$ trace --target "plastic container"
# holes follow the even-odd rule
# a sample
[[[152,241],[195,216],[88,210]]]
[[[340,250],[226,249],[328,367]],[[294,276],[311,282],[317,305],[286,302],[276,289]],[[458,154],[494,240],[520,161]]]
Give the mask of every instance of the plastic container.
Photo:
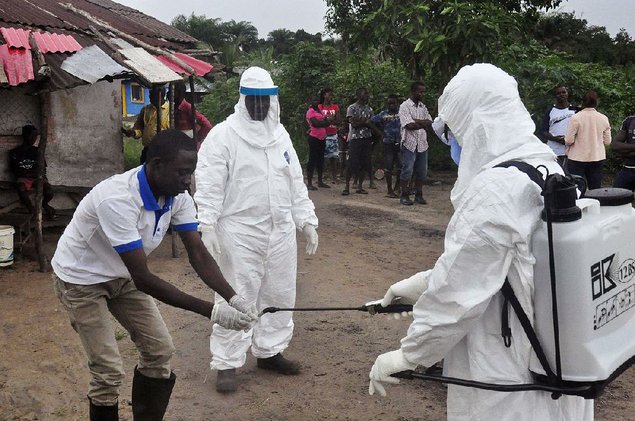
[[[0,225],[0,267],[10,266],[14,262],[13,236],[15,232],[13,226],[5,225]]]
[[[635,266],[635,211],[631,204],[631,200],[601,200],[608,205],[600,206],[600,200],[586,198],[578,200],[575,204],[583,211],[578,219],[568,222],[553,222],[553,234],[560,351],[563,381],[592,382],[605,380],[635,354]],[[533,235],[532,249],[535,257],[534,278],[535,330],[544,350],[552,370],[556,373],[551,287],[546,223],[542,220]],[[532,355],[530,370],[541,375],[545,374],[536,356]]]

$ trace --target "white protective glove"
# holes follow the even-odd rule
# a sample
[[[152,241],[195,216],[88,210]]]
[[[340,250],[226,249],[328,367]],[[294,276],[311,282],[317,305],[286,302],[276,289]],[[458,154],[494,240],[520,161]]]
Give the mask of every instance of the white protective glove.
[[[305,236],[307,242],[306,247],[306,254],[312,255],[316,253],[318,246],[318,235],[316,231],[316,227],[310,224],[305,224],[302,230]]]
[[[257,308],[255,304],[251,304],[251,305],[247,302],[245,298],[238,295],[234,295],[229,301],[229,305],[242,313],[246,314],[249,317],[254,321],[258,321],[258,312]]]
[[[369,394],[374,395],[376,391],[382,396],[386,396],[386,392],[382,383],[398,384],[401,380],[390,375],[403,371],[415,369],[417,365],[410,362],[406,359],[401,349],[398,350],[392,351],[379,355],[371,369],[369,376],[370,380],[369,387]]]
[[[211,315],[211,319],[212,323],[216,323],[227,329],[248,331],[254,325],[254,320],[246,314],[239,311],[223,301],[214,304]]]
[[[414,305],[419,298],[428,287],[428,277],[432,270],[427,270],[429,271],[420,272],[410,277],[393,284],[387,291],[380,304],[385,307],[391,304],[397,297],[400,304],[409,304]],[[406,318],[412,315],[412,312],[404,312],[402,313],[394,313],[393,316],[397,320]]]
[[[202,240],[205,246],[210,253],[215,254],[221,254],[221,249],[217,233],[214,227],[210,225],[200,225],[199,230],[202,234]]]

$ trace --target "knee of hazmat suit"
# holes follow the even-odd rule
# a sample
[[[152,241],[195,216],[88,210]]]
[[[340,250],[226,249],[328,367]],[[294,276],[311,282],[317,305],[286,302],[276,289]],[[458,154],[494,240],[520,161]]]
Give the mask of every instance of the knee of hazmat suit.
[[[300,163],[288,133],[279,120],[278,88],[267,71],[257,67],[251,67],[242,73],[239,87],[240,97],[233,113],[224,121],[214,126],[201,146],[195,174],[197,189],[194,197],[198,206],[198,216],[202,229],[211,228],[217,235],[221,253],[212,253],[225,277],[239,295],[258,306],[259,310],[267,306],[293,306],[295,298],[296,256],[295,228],[300,230],[309,224],[317,228],[318,220],[304,182]],[[262,341],[258,340],[258,357],[272,356],[286,347],[292,335],[293,324],[290,313],[282,316],[267,315],[259,320],[254,337],[261,337],[260,332],[271,332]],[[214,356],[212,367],[222,369],[241,366],[244,361],[244,352],[249,346],[238,342],[251,340],[245,335],[230,335],[215,327],[213,336]]]
[[[535,260],[530,248],[532,233],[539,220],[543,202],[540,188],[523,173],[513,168],[494,168],[497,164],[512,160],[523,161],[535,166],[544,165],[550,173],[561,172],[553,152],[534,135],[535,126],[521,100],[515,79],[494,65],[477,64],[463,67],[447,85],[438,101],[439,118],[447,124],[462,149],[457,180],[451,193],[451,199],[455,212],[447,228],[443,253],[426,276],[428,287],[413,308],[414,319],[400,345],[406,360],[428,367],[444,358],[445,375],[490,383],[509,384],[528,383],[532,381],[529,369],[531,346],[515,314],[510,312],[510,324],[513,334],[511,348],[505,347],[501,334],[501,312],[503,299],[500,291],[506,276],[529,318],[533,320],[533,265]],[[507,393],[448,385],[447,419],[552,420],[589,420],[593,418],[593,402],[569,395],[553,401],[549,393],[532,391]]]

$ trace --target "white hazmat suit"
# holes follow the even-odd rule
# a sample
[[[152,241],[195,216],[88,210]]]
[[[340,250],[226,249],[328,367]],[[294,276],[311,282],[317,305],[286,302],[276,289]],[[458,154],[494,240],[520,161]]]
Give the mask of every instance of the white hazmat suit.
[[[512,337],[511,348],[505,347],[501,334],[502,287],[506,276],[529,318],[533,321],[533,267],[535,260],[530,248],[532,234],[539,220],[543,202],[540,188],[523,173],[514,168],[492,168],[498,164],[510,160],[524,161],[534,166],[545,165],[550,173],[562,172],[552,151],[533,135],[535,126],[519,97],[516,80],[489,63],[463,67],[448,84],[439,100],[439,116],[454,133],[462,149],[457,181],[451,193],[451,199],[455,212],[447,228],[443,252],[433,268],[393,285],[387,292],[384,302],[390,302],[397,294],[416,301],[413,311],[414,319],[399,349],[379,356],[371,371],[370,392],[384,393],[382,383],[396,383],[390,374],[413,368],[417,365],[430,366],[444,358],[444,375],[489,383],[506,384],[532,383],[529,368],[531,346],[514,311],[509,314]],[[532,391],[506,393],[449,385],[447,401],[448,420],[485,420],[489,421],[556,420],[593,420],[593,401],[571,396],[553,400],[548,392]]]
[[[214,127],[201,147],[195,175],[197,184],[195,196],[203,239],[227,280],[237,293],[260,311],[268,306],[293,307],[295,303],[297,257],[296,227],[307,235],[307,253],[313,254],[317,246],[317,217],[303,181],[302,169],[288,133],[280,123],[277,89],[267,71],[253,66],[243,73],[240,84],[240,98],[233,114]],[[269,358],[283,351],[289,344],[293,331],[292,312],[278,312],[264,315],[248,332],[235,332],[215,324],[210,340],[212,356],[211,369],[225,370],[240,367],[244,364],[249,346],[256,358]],[[251,117],[245,99],[252,100],[269,100],[268,113],[259,121]],[[216,303],[223,298],[216,294]]]

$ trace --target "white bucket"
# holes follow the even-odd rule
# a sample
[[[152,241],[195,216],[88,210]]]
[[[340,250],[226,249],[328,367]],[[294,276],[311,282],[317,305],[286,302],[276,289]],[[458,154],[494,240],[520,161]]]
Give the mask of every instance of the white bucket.
[[[13,227],[8,225],[0,225],[0,267],[10,266],[14,262],[13,237],[15,231]]]

